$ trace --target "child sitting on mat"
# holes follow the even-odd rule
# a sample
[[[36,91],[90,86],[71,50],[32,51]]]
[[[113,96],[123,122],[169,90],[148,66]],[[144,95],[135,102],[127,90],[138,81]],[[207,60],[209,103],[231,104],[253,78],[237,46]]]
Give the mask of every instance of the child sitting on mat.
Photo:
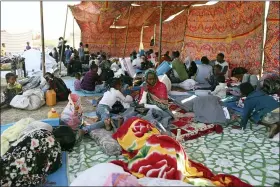
[[[214,67],[214,71],[212,75],[211,74],[210,78],[205,78],[205,79],[211,86],[211,91],[214,91],[217,85],[219,85],[219,81],[218,83],[217,78],[221,73],[222,69],[222,66],[218,65],[215,65]]]
[[[110,82],[109,84],[110,88],[109,90],[105,92],[96,109],[96,112],[97,116],[100,120],[100,121],[91,125],[86,126],[82,128],[82,134],[88,133],[92,131],[93,130],[105,127],[105,129],[109,131],[112,129],[111,122],[111,116],[110,112],[112,108],[113,105],[118,101],[126,103],[131,103],[133,102],[133,98],[129,95],[125,97],[120,91],[122,87],[121,80],[118,78],[113,78]]]
[[[97,72],[98,72],[98,66],[96,64],[92,64],[89,71],[86,73],[81,82],[81,90],[86,93],[91,94],[99,93],[103,92],[105,88],[100,79],[100,77]]]
[[[226,86],[225,80],[225,76],[223,75],[219,75],[216,79],[219,85],[218,84],[213,92],[211,92],[211,94],[216,96],[222,99],[226,98],[227,84]]]
[[[17,76],[13,73],[7,73],[5,79],[6,77],[7,86],[5,91],[3,92],[5,97],[5,100],[2,104],[1,102],[1,107],[8,106],[12,99],[17,95],[23,94],[22,93],[22,85],[16,82],[17,80]]]
[[[74,90],[77,91],[81,90],[81,79],[80,81],[81,77],[81,74],[80,73],[76,73],[75,76],[76,79],[74,83]]]

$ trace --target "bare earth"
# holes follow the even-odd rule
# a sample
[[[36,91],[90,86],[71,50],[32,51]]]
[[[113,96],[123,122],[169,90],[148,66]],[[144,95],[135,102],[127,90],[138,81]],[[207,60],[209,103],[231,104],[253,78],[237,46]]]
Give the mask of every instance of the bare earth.
[[[40,109],[32,111],[22,110],[13,108],[5,109],[1,110],[1,125],[4,124],[6,124],[16,122],[23,118],[30,117],[35,119],[36,120],[46,119],[48,113],[52,107],[50,107],[46,105],[45,105],[40,108]],[[82,107],[84,112],[91,112],[95,110],[95,109],[88,100],[91,100],[95,98],[91,96],[89,97],[81,97]],[[64,102],[59,102],[52,108],[55,108],[56,111],[61,114],[61,113],[65,107],[67,105],[68,101],[62,101]]]

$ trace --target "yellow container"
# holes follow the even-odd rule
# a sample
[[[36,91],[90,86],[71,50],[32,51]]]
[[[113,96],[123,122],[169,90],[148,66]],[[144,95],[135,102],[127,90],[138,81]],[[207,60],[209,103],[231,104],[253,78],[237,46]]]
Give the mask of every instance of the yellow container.
[[[52,106],[56,105],[56,92],[53,90],[48,90],[46,93],[46,105],[48,106]]]
[[[54,108],[52,108],[48,113],[48,118],[59,118],[60,115],[58,114]]]

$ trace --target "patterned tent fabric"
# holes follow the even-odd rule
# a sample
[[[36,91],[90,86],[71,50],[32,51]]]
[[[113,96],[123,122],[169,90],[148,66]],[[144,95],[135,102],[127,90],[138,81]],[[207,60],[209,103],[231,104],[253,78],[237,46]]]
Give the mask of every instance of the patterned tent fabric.
[[[275,73],[279,74],[279,64],[280,60],[279,47],[280,34],[279,27],[280,17],[279,11],[280,13],[280,2],[275,1],[271,1],[267,18],[267,33],[264,52],[265,53],[264,72]]]
[[[140,49],[139,48],[142,26],[152,26],[159,23],[159,8],[160,2],[155,1],[149,2],[135,2],[137,4],[142,5],[135,7],[130,5],[134,2],[126,1],[121,2],[117,1],[106,2],[81,2],[79,5],[69,6],[76,20],[82,31],[82,42],[89,44],[90,51],[105,51],[110,53],[114,56],[123,56],[126,28],[122,29],[110,29],[110,25],[127,26],[129,18],[129,28],[125,56],[129,55],[131,51]],[[163,14],[163,19],[166,19],[170,16],[184,9],[188,6],[194,3],[194,2],[180,1],[167,1],[162,3],[164,7]],[[197,3],[204,3],[202,2],[195,2]],[[129,10],[131,8],[129,17]]]
[[[191,56],[195,59],[199,59],[204,55],[211,59],[215,59],[217,54],[221,52],[224,53],[226,61],[230,62],[230,69],[239,66],[245,67],[251,71],[260,70],[261,58],[261,49],[263,32],[262,27],[262,21],[264,10],[264,2],[220,2],[212,6],[195,7],[190,9],[190,14],[188,18],[188,24],[185,42],[185,47],[183,52],[183,56]]]
[[[193,57],[193,59],[198,59],[206,55],[210,59],[215,59],[217,54],[221,52],[225,54],[225,58],[230,64],[230,69],[240,66],[247,68],[252,73],[259,73],[261,66],[261,55],[263,31],[264,2],[245,2],[241,1],[231,2],[220,2],[212,6],[190,7],[188,16],[186,9],[190,4],[202,2],[189,2],[165,1],[163,4],[163,20],[176,13],[185,10],[171,21],[163,23],[162,44],[162,53],[168,51],[177,50],[182,52],[181,58],[185,58],[188,55]],[[141,31],[142,26],[144,26],[142,39],[145,50],[152,48],[158,52],[160,2],[134,2],[142,6],[133,7],[130,2],[104,1],[102,2],[83,2],[70,8],[82,31],[82,41],[89,44],[91,52],[102,51],[108,52],[113,56],[118,56],[122,57],[125,45],[126,32],[127,28],[117,29],[110,29],[111,25],[123,26],[126,27],[129,19],[129,26],[125,56],[127,56],[134,50],[138,50],[140,45]],[[268,21],[268,25],[267,42],[265,50],[266,58],[266,66],[268,70],[271,63],[274,69],[279,61],[279,34],[275,34],[279,29],[279,8],[276,9],[278,2],[271,2],[271,6]],[[151,38],[155,35],[155,47],[150,47]]]

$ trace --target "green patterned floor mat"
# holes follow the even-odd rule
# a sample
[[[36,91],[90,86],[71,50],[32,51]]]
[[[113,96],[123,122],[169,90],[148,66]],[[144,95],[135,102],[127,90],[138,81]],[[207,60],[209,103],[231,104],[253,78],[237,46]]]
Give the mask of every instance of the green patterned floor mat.
[[[279,167],[280,163],[279,158],[279,142],[274,142],[268,139],[266,129],[260,126],[254,126],[253,130],[247,129],[243,133],[230,127],[225,127],[223,134],[211,134],[192,140],[182,143],[189,158],[205,165],[215,173],[224,173],[231,174],[255,186],[272,186],[274,183],[279,181]],[[118,159],[116,158],[118,157],[105,155],[101,150],[94,142],[94,141],[88,138],[84,138],[82,142],[77,145],[73,151],[67,155],[69,156],[68,167],[70,184],[79,173],[96,164]],[[121,156],[119,159],[123,159]]]

